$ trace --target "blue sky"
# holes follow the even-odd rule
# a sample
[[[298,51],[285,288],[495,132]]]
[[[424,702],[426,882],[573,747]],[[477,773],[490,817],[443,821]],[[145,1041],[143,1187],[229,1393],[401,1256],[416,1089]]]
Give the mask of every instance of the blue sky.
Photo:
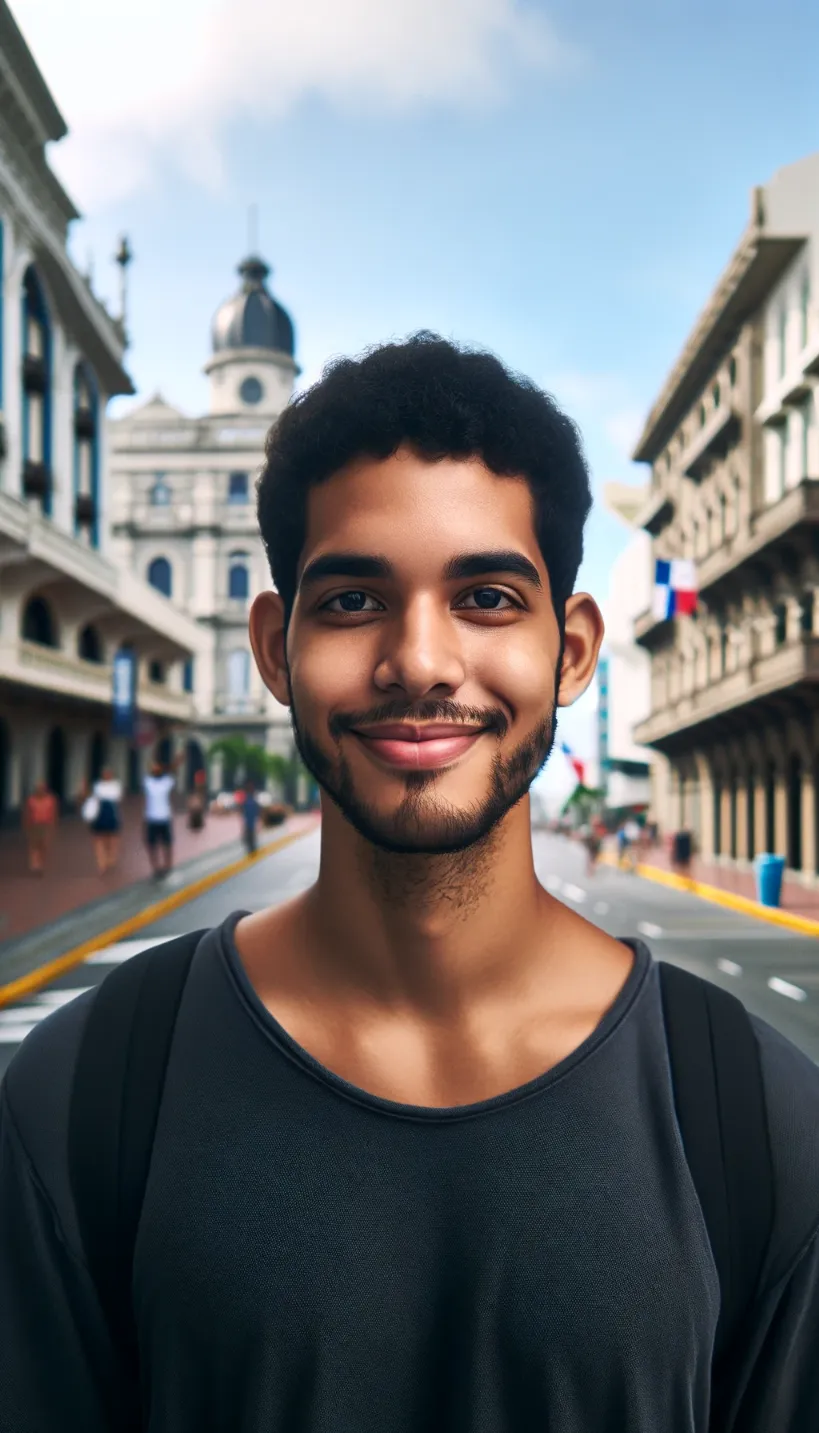
[[[327,357],[423,327],[484,345],[552,391],[582,426],[597,493],[607,480],[641,481],[628,453],[640,423],[747,220],[750,188],[819,146],[816,94],[819,7],[806,0],[720,4],[585,0],[547,4],[500,0],[231,0],[105,0],[12,0],[12,7],[73,133],[51,150],[51,161],[85,215],[71,241],[81,268],[93,254],[96,289],[114,301],[117,279],[110,258],[120,231],[128,232],[136,257],[131,273],[129,366],[142,398],[157,389],[189,412],[206,407],[205,362],[212,312],[236,285],[234,269],[247,247],[247,206],[258,203],[260,247],[274,269],[272,287],[294,318],[304,383],[317,377]],[[627,539],[626,531],[599,506],[590,521],[581,583],[604,599],[612,560]],[[563,732],[582,749],[590,741],[590,699],[564,719]]]

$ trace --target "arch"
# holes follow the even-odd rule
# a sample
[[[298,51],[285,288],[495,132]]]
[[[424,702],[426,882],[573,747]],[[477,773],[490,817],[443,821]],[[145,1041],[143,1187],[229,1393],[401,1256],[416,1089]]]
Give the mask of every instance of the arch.
[[[24,272],[22,283],[22,437],[24,480],[24,490],[27,496],[39,498],[43,514],[51,516],[53,489],[51,473],[52,345],[50,316],[43,286],[35,265],[30,264]]]
[[[88,624],[82,628],[78,638],[78,656],[83,660],[95,663],[102,663],[104,659],[102,641],[97,628],[92,624]]]
[[[166,556],[157,556],[149,563],[147,571],[147,582],[163,595],[169,598],[172,596],[173,584],[171,563]]]
[[[62,805],[66,797],[66,773],[67,755],[65,734],[61,726],[55,726],[49,733],[46,746],[46,768],[45,779],[50,790]]]
[[[75,534],[85,527],[88,531],[91,545],[96,548],[99,543],[99,495],[98,386],[94,371],[86,360],[81,360],[75,365],[73,406],[74,418],[73,470],[74,494],[74,518]]]
[[[93,734],[89,750],[89,757],[88,780],[92,784],[100,779],[102,771],[107,763],[107,740],[103,733],[98,731]]]
[[[249,556],[243,552],[232,552],[229,557],[228,586],[228,595],[231,600],[246,600],[249,596]]]
[[[58,648],[59,644],[56,624],[51,606],[42,596],[34,596],[27,602],[23,612],[21,630],[22,639],[50,648]]]
[[[227,675],[228,693],[231,700],[240,700],[248,696],[250,683],[250,654],[246,647],[232,650],[228,655],[227,664]]]

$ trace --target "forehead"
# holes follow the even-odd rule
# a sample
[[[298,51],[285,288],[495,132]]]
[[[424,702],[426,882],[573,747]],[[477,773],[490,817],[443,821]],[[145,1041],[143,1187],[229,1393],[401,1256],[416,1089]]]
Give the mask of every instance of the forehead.
[[[362,458],[309,492],[305,544],[299,567],[322,552],[347,548],[387,555],[397,565],[446,561],[454,552],[516,546],[542,570],[543,564],[534,527],[534,506],[530,490],[524,478],[496,476],[477,459],[443,459],[433,464],[404,449],[385,460]]]

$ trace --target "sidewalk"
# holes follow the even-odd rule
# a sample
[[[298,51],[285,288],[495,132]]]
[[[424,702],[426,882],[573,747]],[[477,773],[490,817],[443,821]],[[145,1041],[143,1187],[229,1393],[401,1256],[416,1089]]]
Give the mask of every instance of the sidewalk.
[[[130,797],[123,804],[123,828],[120,861],[116,870],[103,876],[97,874],[90,832],[79,817],[65,817],[59,824],[45,874],[39,877],[28,874],[24,834],[20,829],[0,831],[0,945],[76,911],[80,907],[130,887],[149,876],[151,869],[142,835],[142,798]],[[184,814],[176,814],[174,825],[174,865],[181,866],[195,858],[234,844],[240,839],[241,827],[238,812],[208,815],[202,831],[190,831]]]
[[[707,861],[695,856],[691,862],[689,874],[692,880],[703,885],[707,885],[754,902],[758,899],[753,868],[749,866],[744,869],[714,861]],[[783,881],[780,910],[802,917],[819,921],[819,886],[809,886],[787,875]],[[672,873],[671,857],[663,844],[645,849],[639,857],[641,865]]]

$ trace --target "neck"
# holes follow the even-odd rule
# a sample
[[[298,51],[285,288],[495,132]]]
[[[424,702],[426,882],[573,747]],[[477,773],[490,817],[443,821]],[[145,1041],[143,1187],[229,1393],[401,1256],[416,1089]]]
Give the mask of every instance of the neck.
[[[360,990],[374,1003],[411,1008],[420,1013],[452,1013],[479,994],[516,986],[543,961],[549,928],[560,924],[560,907],[541,889],[534,871],[528,798],[518,803],[488,839],[464,851],[440,856],[395,854],[375,848],[351,828],[336,807],[326,802],[322,827],[320,874],[305,907],[308,942],[325,986]]]

